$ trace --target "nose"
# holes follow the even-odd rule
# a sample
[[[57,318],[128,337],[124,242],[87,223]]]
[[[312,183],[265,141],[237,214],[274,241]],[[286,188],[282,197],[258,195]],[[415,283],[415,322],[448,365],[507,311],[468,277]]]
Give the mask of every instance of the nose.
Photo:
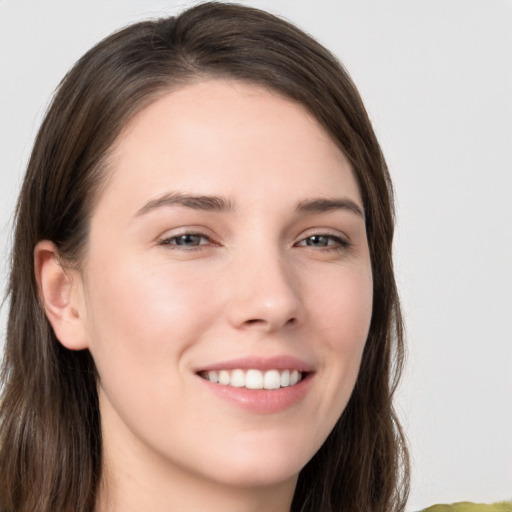
[[[299,281],[295,276],[290,264],[275,251],[261,251],[256,256],[253,252],[250,258],[243,258],[237,265],[237,270],[232,274],[230,299],[227,309],[228,319],[232,326],[238,329],[255,329],[267,333],[274,332],[284,327],[298,324],[302,320],[303,312]]]

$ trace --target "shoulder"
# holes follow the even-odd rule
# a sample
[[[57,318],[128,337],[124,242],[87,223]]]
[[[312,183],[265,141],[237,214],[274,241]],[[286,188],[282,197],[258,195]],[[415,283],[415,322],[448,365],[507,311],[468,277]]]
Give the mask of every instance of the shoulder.
[[[449,505],[434,505],[420,512],[512,512],[512,501],[505,501],[492,504],[480,504],[468,502],[461,502]]]

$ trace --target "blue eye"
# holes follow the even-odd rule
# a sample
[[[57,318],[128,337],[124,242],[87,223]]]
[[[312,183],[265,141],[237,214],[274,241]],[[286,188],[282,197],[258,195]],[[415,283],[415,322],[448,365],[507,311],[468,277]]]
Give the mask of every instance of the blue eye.
[[[205,235],[192,233],[186,233],[184,234],[167,238],[161,241],[159,245],[172,246],[176,246],[182,248],[192,248],[210,243],[210,240]]]
[[[300,246],[305,246],[319,248],[330,248],[335,249],[340,248],[344,248],[349,246],[348,242],[340,237],[333,235],[316,234],[308,237],[302,240],[297,244]]]

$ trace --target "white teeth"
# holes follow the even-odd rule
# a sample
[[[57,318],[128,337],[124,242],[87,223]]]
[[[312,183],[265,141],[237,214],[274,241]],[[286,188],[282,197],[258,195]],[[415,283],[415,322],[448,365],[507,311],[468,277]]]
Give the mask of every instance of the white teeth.
[[[246,379],[242,370],[238,369],[232,371],[230,385],[236,387],[244,387],[246,384]]]
[[[301,381],[302,375],[298,370],[280,370],[274,369],[263,372],[256,369],[250,369],[245,371],[241,369],[235,369],[232,370],[208,371],[200,374],[206,379],[212,382],[222,385],[229,385],[235,387],[245,387],[248,389],[266,389],[271,390],[294,385]]]
[[[219,381],[219,377],[217,372],[215,371],[210,371],[207,376],[208,380],[212,382],[218,383]]]
[[[266,389],[278,389],[280,386],[280,375],[278,371],[276,370],[272,370],[265,372],[263,380],[263,387]]]
[[[247,389],[262,389],[264,381],[262,371],[252,369],[247,371],[246,377],[246,381],[245,385]]]
[[[222,370],[219,373],[219,381],[218,379],[219,384],[226,385],[230,384],[230,375],[228,371]]]
[[[300,378],[300,375],[298,371],[297,370],[293,370],[291,373],[290,378],[290,386],[296,385]]]

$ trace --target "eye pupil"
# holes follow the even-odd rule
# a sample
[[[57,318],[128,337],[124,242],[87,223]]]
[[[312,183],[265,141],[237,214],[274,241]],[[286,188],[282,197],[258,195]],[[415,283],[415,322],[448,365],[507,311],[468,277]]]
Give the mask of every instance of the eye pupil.
[[[326,246],[328,245],[328,241],[327,237],[319,235],[313,235],[307,239],[307,245],[314,246]]]
[[[175,242],[176,240],[176,245],[187,246],[194,246],[199,245],[200,241],[200,236],[198,235],[190,234],[187,234],[176,237]]]

